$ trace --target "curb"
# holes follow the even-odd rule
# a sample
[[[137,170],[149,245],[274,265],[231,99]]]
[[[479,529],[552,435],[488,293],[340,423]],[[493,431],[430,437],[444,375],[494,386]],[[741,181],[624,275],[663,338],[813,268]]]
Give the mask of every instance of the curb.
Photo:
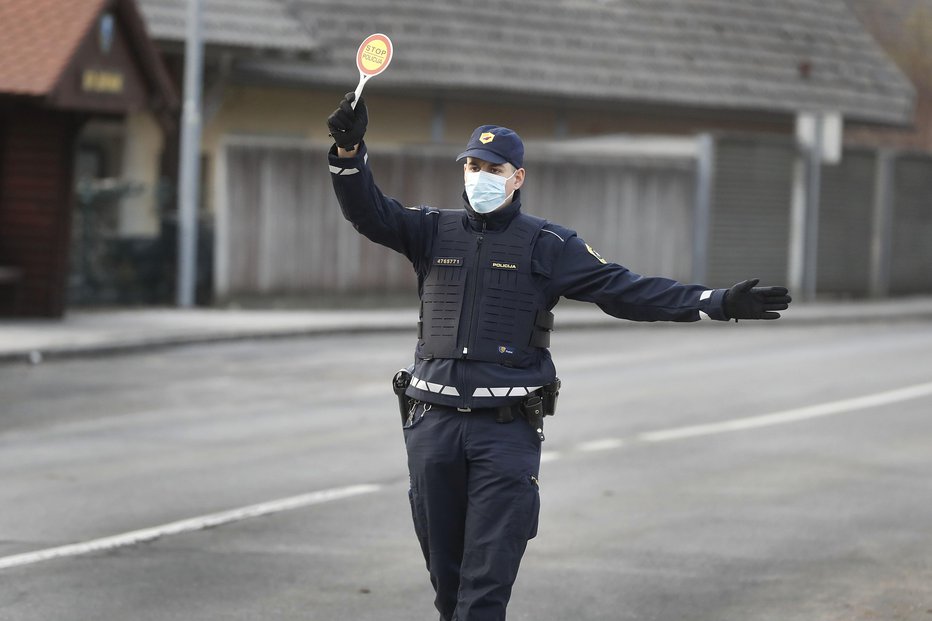
[[[215,344],[253,340],[273,340],[289,338],[308,338],[347,335],[402,332],[416,332],[412,326],[386,326],[358,326],[315,328],[297,328],[278,331],[268,329],[252,331],[248,330],[213,334],[195,334],[145,338],[107,343],[67,346],[61,346],[0,352],[0,364],[23,363],[37,364],[47,360],[55,360],[102,357],[122,355],[195,345]]]
[[[272,340],[288,338],[311,338],[331,336],[415,332],[415,327],[407,322],[401,323],[387,323],[379,325],[359,325],[285,328],[280,330],[272,328],[238,330],[212,333],[168,335],[80,345],[67,345],[0,352],[0,365],[21,363],[36,364],[49,360],[61,360],[125,355],[193,345],[204,345],[253,340]],[[928,308],[907,308],[891,312],[839,312],[833,315],[823,311],[806,313],[807,309],[799,309],[799,315],[792,314],[768,325],[773,327],[807,325],[825,326],[858,323],[871,324],[916,321],[932,321],[932,305]],[[605,315],[594,315],[590,317],[572,316],[557,321],[557,331],[602,329],[612,327],[623,329],[634,329],[652,326],[670,326],[679,324],[629,322]],[[691,326],[707,328],[724,322],[700,322]],[[749,322],[739,322],[743,326]]]

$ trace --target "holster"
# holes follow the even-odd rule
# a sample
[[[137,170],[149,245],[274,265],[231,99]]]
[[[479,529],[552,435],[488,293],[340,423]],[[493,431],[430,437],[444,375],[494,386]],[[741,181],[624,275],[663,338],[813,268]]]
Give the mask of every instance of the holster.
[[[537,433],[541,441],[546,440],[543,431],[543,400],[541,396],[536,394],[528,397],[521,403],[521,411],[523,416],[531,426]]]
[[[561,385],[561,381],[559,378],[555,378],[554,382],[542,387],[541,391],[543,402],[543,412],[544,416],[551,416],[555,414],[558,396]]]
[[[412,377],[412,373],[406,369],[400,369],[394,376],[392,382],[393,391],[397,396],[402,425],[404,425],[407,421],[413,399],[405,395],[406,390],[410,383]]]
[[[561,383],[558,377],[552,383],[542,387],[539,394],[533,394],[524,399],[520,406],[522,415],[537,433],[541,441],[545,440],[543,429],[543,417],[555,414],[557,400]]]

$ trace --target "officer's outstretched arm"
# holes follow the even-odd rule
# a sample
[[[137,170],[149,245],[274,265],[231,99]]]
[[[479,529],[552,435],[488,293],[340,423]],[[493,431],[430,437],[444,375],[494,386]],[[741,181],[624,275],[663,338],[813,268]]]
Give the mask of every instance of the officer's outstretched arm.
[[[637,321],[666,321],[689,322],[702,319],[727,320],[724,310],[725,289],[713,289],[697,284],[683,284],[669,278],[641,276],[618,264],[606,260],[584,241],[573,235],[567,239],[552,271],[551,282],[553,295],[597,304],[605,313],[617,317]]]
[[[671,279],[641,276],[620,265],[605,260],[590,246],[576,236],[572,235],[567,238],[552,272],[553,295],[597,304],[605,312],[616,317],[639,321],[694,321],[704,318],[717,320],[742,319],[776,319],[780,317],[779,311],[787,309],[791,299],[785,287],[756,287],[758,279],[743,281],[728,289],[713,289],[697,284],[683,284]]]

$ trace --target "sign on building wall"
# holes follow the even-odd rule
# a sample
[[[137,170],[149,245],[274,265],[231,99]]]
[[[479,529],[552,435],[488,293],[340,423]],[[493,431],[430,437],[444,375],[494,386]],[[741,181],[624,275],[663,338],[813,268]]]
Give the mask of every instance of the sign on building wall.
[[[119,19],[109,12],[100,15],[95,26],[81,43],[56,91],[51,97],[52,101],[60,107],[64,107],[96,111],[110,111],[118,113],[147,108],[145,83],[131,54],[127,39]]]

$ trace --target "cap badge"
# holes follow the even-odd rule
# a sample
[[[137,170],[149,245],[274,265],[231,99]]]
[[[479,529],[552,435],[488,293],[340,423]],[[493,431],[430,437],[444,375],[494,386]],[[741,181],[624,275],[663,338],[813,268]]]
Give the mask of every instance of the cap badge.
[[[490,132],[485,132],[479,136],[479,141],[484,144],[487,144],[493,141],[496,135]]]

